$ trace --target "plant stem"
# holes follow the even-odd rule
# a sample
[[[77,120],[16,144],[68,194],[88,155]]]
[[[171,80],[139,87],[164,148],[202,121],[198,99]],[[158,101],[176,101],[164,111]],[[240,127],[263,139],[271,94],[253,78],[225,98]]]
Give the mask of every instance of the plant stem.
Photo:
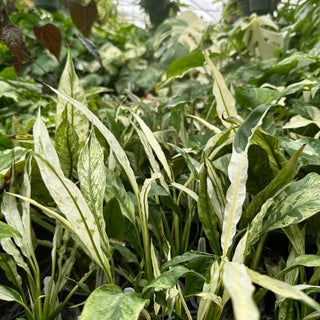
[[[262,253],[264,246],[265,241],[267,237],[268,233],[265,233],[261,238],[258,245],[257,249],[253,257],[251,264],[251,269],[255,271],[257,268],[259,264]]]
[[[140,219],[141,223],[143,245],[144,249],[145,261],[147,277],[148,281],[151,281],[153,277],[152,264],[150,246],[150,238],[149,234],[148,223],[142,213],[141,208],[140,202],[138,202],[139,214]]]
[[[188,320],[192,320],[192,317],[185,301],[180,287],[178,283],[177,286],[179,294],[180,299],[182,303],[182,305],[184,309],[187,316]]]

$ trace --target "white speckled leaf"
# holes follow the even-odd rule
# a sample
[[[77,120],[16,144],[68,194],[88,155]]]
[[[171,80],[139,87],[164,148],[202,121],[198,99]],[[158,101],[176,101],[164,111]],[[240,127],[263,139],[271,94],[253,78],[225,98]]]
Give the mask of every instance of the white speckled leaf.
[[[95,290],[89,297],[86,301],[84,308],[81,315],[81,320],[137,320],[143,308],[147,301],[141,298],[137,293],[130,291],[123,293],[121,289],[117,285],[111,284],[109,285],[104,285]]]
[[[86,97],[85,92],[80,83],[80,81],[75,72],[70,51],[69,50],[68,54],[65,68],[61,76],[58,88],[61,91],[74,98],[84,104],[86,103]],[[89,122],[87,118],[83,114],[83,113],[76,109],[71,105],[68,109],[68,120],[70,124],[74,129],[78,135],[79,139],[80,146],[83,145],[87,138],[89,130]],[[58,102],[56,112],[56,128],[58,128],[63,119],[62,115],[64,110],[66,106],[69,102],[65,99],[59,95]]]
[[[102,211],[103,207],[103,203],[106,184],[106,171],[104,163],[103,151],[96,137],[93,128],[84,146],[80,151],[78,163],[78,174],[81,190],[83,195],[86,200],[91,211],[94,215],[97,225],[101,227],[104,231],[105,223]]]
[[[63,92],[50,87],[55,93],[68,101],[75,107],[85,115],[97,128],[105,138],[113,152],[116,156],[119,162],[123,168],[130,182],[136,197],[139,202],[139,188],[129,161],[127,156],[125,152],[114,135],[112,133],[99,119],[95,114],[90,111],[87,107],[80,102],[71,97]]]
[[[59,208],[74,229],[79,239],[85,246],[92,258],[102,267],[105,265],[106,259],[101,249],[99,233],[93,216],[83,196],[77,186],[70,180],[65,177],[60,166],[58,157],[50,138],[45,125],[41,119],[40,112],[34,125],[34,131],[35,155],[40,171],[43,180],[52,197],[57,204]]]
[[[287,185],[280,193],[271,198],[262,206],[261,210],[252,221],[248,233],[248,247],[257,242],[263,234],[268,231],[280,228],[284,228],[289,225],[298,223],[310,217],[319,212],[320,204],[320,176],[315,173],[311,173],[300,180]]]

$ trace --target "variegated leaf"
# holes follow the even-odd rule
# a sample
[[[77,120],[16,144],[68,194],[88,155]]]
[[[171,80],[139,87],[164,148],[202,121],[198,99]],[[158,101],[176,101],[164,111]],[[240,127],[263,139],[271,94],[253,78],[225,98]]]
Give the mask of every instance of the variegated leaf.
[[[243,264],[241,264],[225,261],[223,269],[223,281],[224,285],[231,297],[236,320],[259,320],[259,312],[257,307],[253,299],[254,288]]]
[[[40,112],[34,125],[35,155],[40,171],[43,180],[52,197],[72,227],[81,242],[87,250],[92,258],[104,269],[108,266],[108,262],[101,248],[101,241],[94,217],[88,206],[86,201],[77,186],[70,180],[65,177],[62,171],[57,154],[51,141],[46,127],[42,120],[41,121]]]
[[[80,81],[75,72],[73,64],[70,50],[69,49],[65,67],[60,79],[58,90],[74,98],[84,104],[86,103],[86,97],[85,92],[80,83]],[[86,140],[88,135],[89,129],[89,122],[87,118],[83,114],[83,113],[76,109],[71,105],[67,110],[67,118],[69,123],[73,128],[76,132],[79,138],[80,147],[82,146]],[[69,101],[65,99],[59,95],[56,113],[56,127],[57,129],[63,120],[63,112],[65,108]]]

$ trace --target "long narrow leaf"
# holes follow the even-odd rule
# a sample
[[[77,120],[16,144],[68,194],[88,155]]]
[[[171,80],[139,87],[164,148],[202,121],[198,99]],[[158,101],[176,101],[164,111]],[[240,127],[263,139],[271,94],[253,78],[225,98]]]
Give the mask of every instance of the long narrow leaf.
[[[208,176],[207,169],[204,165],[200,172],[199,197],[198,206],[198,210],[199,218],[202,224],[203,229],[209,241],[210,246],[214,253],[214,254],[218,255],[222,254],[219,246],[219,242],[220,236],[218,228],[218,217],[216,213],[211,204],[208,193],[207,182]]]
[[[149,143],[146,135],[133,123],[133,125],[135,128],[135,129],[139,136],[141,142],[143,146],[150,164],[152,169],[154,173],[161,173],[160,167],[154,156],[150,143]],[[167,192],[169,193],[169,189],[167,184],[165,181],[164,177],[161,175],[160,179],[160,183]]]
[[[212,265],[210,272],[210,282],[208,283],[204,283],[203,290],[203,296],[200,301],[198,310],[197,317],[198,320],[203,320],[208,318],[206,316],[212,306],[212,301],[219,307],[220,311],[222,310],[223,306],[222,300],[220,296],[217,296],[217,291],[221,282],[221,270],[218,262],[215,260]]]
[[[226,261],[224,265],[223,274],[223,281],[224,285],[231,297],[236,320],[259,320],[259,312],[257,307],[253,299],[253,294],[255,289],[247,273],[244,265],[236,263]]]
[[[292,286],[282,281],[280,281],[258,273],[247,268],[246,269],[248,274],[252,281],[253,282],[265,288],[274,292],[274,293],[282,296],[288,298],[299,300],[307,304],[319,312],[320,310],[320,304],[318,303],[303,292]]]
[[[197,202],[199,199],[199,197],[195,192],[181,184],[174,182],[172,182],[171,185],[176,188],[184,192]]]
[[[269,183],[267,187],[257,194],[251,202],[246,211],[244,212],[243,217],[247,220],[251,220],[259,211],[262,205],[279,190],[283,187],[289,182],[293,179],[296,173],[296,168],[299,156],[304,149],[304,145],[298,150],[294,154],[282,169],[278,173],[274,179]]]
[[[103,215],[103,204],[106,185],[106,169],[104,163],[103,151],[94,133],[94,128],[92,128],[90,135],[80,153],[78,163],[78,174],[82,193],[87,202],[90,209],[93,215],[101,237],[106,243],[107,247],[109,247],[109,241],[105,231],[105,221]]]
[[[224,79],[222,75],[205,52],[205,57],[208,64],[214,76],[213,93],[216,99],[216,108],[218,116],[223,124],[227,127],[231,127],[231,124],[223,119],[225,117],[233,117],[237,118],[238,116],[235,105],[235,100],[231,93],[227,87]]]
[[[45,125],[42,121],[39,114],[34,126],[35,151],[38,152],[34,155],[36,159],[44,182],[51,195],[68,221],[74,229],[77,235],[93,259],[105,270],[107,261],[101,249],[101,241],[97,227],[93,216],[83,196],[80,191],[74,183],[65,177],[60,166],[58,157],[50,139]]]
[[[22,254],[30,258],[30,250],[29,250],[24,227],[19,210],[17,206],[16,198],[7,193],[4,193],[1,207],[1,211],[5,218],[8,225],[15,229],[22,236],[15,238],[15,242],[17,246],[21,249]],[[14,191],[14,187],[10,187],[10,191]]]
[[[69,49],[65,67],[60,79],[58,90],[76,99],[85,105],[86,101],[86,96],[85,92],[80,83],[80,81],[75,72],[73,64],[70,50]],[[75,131],[79,139],[80,146],[82,146],[86,140],[89,130],[89,122],[87,118],[80,112],[72,106],[69,107],[71,108],[67,108],[67,121]],[[63,119],[63,112],[65,108],[69,101],[60,96],[59,95],[56,113],[56,126],[58,129]]]
[[[227,201],[224,214],[221,241],[221,246],[223,250],[223,256],[226,256],[231,245],[236,231],[236,227],[242,215],[242,206],[246,196],[246,186],[248,163],[248,159],[247,155],[249,146],[249,142],[255,130],[261,123],[265,115],[272,105],[263,104],[259,106],[251,112],[247,118],[239,128],[234,139],[232,154],[228,170],[229,179],[231,183],[226,196]]]
[[[165,155],[159,143],[150,129],[141,118],[137,115],[133,113],[133,114],[135,118],[138,122],[147,139],[147,140],[158,158],[167,174],[168,178],[172,181],[172,177],[171,173],[170,168]]]
[[[118,141],[109,129],[101,122],[97,116],[93,113],[84,105],[63,92],[50,87],[57,95],[63,98],[68,101],[85,115],[97,128],[105,138],[113,152],[116,156],[119,162],[123,168],[130,182],[134,192],[137,198],[137,201],[139,201],[139,188],[129,161],[125,152]]]
[[[22,238],[21,234],[14,228],[7,224],[1,221],[0,222],[0,239],[3,239],[9,237],[18,237]]]

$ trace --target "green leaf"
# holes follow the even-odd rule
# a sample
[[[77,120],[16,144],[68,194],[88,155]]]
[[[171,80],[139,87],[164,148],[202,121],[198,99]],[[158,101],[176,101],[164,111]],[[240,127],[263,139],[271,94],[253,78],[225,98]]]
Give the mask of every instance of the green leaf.
[[[246,86],[242,86],[237,88],[236,93],[236,99],[239,104],[244,108],[250,108],[254,109],[255,108],[261,104],[266,104],[270,103],[277,97],[279,93],[273,89],[265,88],[259,88]]]
[[[105,197],[105,201],[108,202],[113,198],[117,200],[121,210],[122,214],[130,220],[133,225],[137,224],[136,223],[135,218],[135,212],[134,205],[129,195],[124,187],[122,182],[119,176],[113,171],[107,168],[106,169],[106,176]]]
[[[122,240],[124,229],[124,217],[118,201],[116,198],[111,198],[107,203],[104,208],[103,213],[105,221],[105,226],[108,237],[111,238],[115,239]]]
[[[0,300],[10,301],[14,301],[20,303],[18,304],[23,304],[22,299],[22,298],[19,293],[15,290],[6,286],[2,285],[0,285]]]
[[[230,123],[225,121],[224,118],[233,117],[238,118],[238,116],[235,105],[235,100],[231,93],[227,87],[224,79],[222,75],[209,58],[207,54],[205,55],[206,60],[214,76],[213,93],[216,99],[216,109],[218,116],[225,127],[230,127],[231,125]]]
[[[253,110],[239,128],[235,136],[232,154],[228,170],[229,179],[231,183],[226,196],[227,201],[223,218],[221,241],[221,246],[223,250],[223,256],[226,256],[229,248],[233,242],[233,238],[236,232],[236,227],[242,215],[242,206],[246,196],[246,186],[248,163],[247,154],[249,145],[249,141],[254,132],[261,123],[264,117],[271,106],[272,105],[261,105]]]
[[[308,80],[303,80],[303,81],[296,83],[290,84],[286,89],[279,93],[278,97],[276,98],[278,99],[303,90],[306,86],[311,86],[312,82],[311,82]],[[286,59],[283,60],[283,61],[276,66],[273,68],[275,69],[276,71],[279,67],[280,69],[284,67],[288,68],[289,66],[289,72],[293,70],[297,67],[297,62],[296,60],[290,61],[288,64]],[[271,70],[272,71],[273,67]]]
[[[9,237],[17,237],[22,238],[21,234],[14,228],[7,224],[1,221],[0,222],[0,239],[1,239]]]
[[[209,254],[208,256],[201,256],[193,258],[187,262],[187,268],[195,271],[207,277],[212,265],[214,257],[209,258]],[[198,277],[191,274],[187,274],[186,276],[185,283],[184,294],[187,298],[187,296],[192,296],[202,291],[203,285],[204,285],[204,281]]]
[[[193,259],[202,258],[206,258],[211,259],[215,258],[215,256],[211,254],[207,253],[204,253],[196,251],[189,251],[181,255],[173,257],[173,258],[161,265],[161,269],[162,271],[166,269],[175,265],[183,263],[189,261]]]
[[[56,131],[55,140],[55,146],[61,165],[62,170],[67,177],[71,177],[73,169],[77,163],[79,150],[79,139],[77,134],[72,125],[71,126],[67,117],[61,122]]]
[[[147,288],[154,287],[154,288],[165,289],[169,289],[174,287],[177,283],[179,278],[183,275],[189,273],[195,275],[199,277],[205,281],[205,277],[198,273],[192,270],[187,269],[187,268],[180,265],[176,265],[167,271],[163,273],[157,278],[147,285]]]
[[[4,253],[0,253],[0,266],[5,272],[7,279],[14,284],[17,288],[21,288],[22,284],[22,280],[17,270],[17,265],[13,259],[9,254]]]
[[[265,202],[260,211],[253,219],[250,226],[248,236],[248,245],[249,247],[255,243],[264,233],[274,229],[283,228],[292,224],[298,223],[310,217],[319,212],[320,200],[320,175],[313,173],[311,173],[299,181],[293,182],[288,185],[279,193]]]
[[[245,120],[238,130],[235,136],[234,143],[235,151],[240,152],[244,151],[248,144],[249,140],[254,133],[254,129],[256,129],[261,123],[265,115],[268,111],[273,105],[269,104],[262,104],[253,110]]]
[[[207,183],[208,175],[206,166],[203,166],[200,172],[199,197],[198,204],[197,202],[198,208],[198,212],[199,218],[202,224],[202,227],[208,239],[211,248],[214,254],[219,255],[221,254],[220,245],[219,246],[220,234],[218,228],[218,219],[217,214],[212,205],[208,193],[208,188]]]
[[[189,56],[183,57],[172,62],[168,69],[166,74],[168,79],[172,77],[182,77],[190,70],[194,68],[202,66],[205,60],[204,56],[201,52],[195,51],[196,52],[192,52]]]
[[[318,311],[320,311],[320,304],[298,289],[284,282],[274,279],[251,270],[246,268],[248,274],[252,282],[253,282],[267,289],[272,291],[276,294],[284,297],[302,301]]]
[[[231,297],[233,308],[235,314],[235,318],[238,320],[259,319],[259,312],[257,307],[253,299],[253,294],[255,290],[247,273],[245,266],[241,264],[225,261],[223,269],[223,283],[228,292]]]
[[[298,256],[293,260],[291,262],[288,267],[282,270],[281,272],[276,275],[276,278],[280,278],[285,274],[293,269],[297,268],[298,266],[311,267],[320,267],[320,256],[308,254],[306,255],[302,255]]]
[[[133,114],[135,118],[138,122],[150,145],[163,167],[167,174],[168,178],[172,181],[172,177],[170,168],[165,155],[159,143],[150,129],[145,123],[138,115],[134,114]]]
[[[269,164],[268,155],[266,151],[258,145],[254,144],[249,146],[248,155],[249,164],[248,173],[248,179],[246,184],[247,192],[252,194],[256,194],[266,187],[273,178],[273,172]]]
[[[109,285],[104,285],[92,292],[92,293],[86,301],[81,316],[81,320],[93,320],[91,319],[100,320],[137,320],[144,306],[147,302],[147,300],[141,298],[137,293],[129,291],[124,294],[119,286],[112,284]]]
[[[252,144],[256,144],[263,148],[267,153],[268,154],[269,164],[273,171],[274,175],[276,174],[283,168],[287,161],[281,153],[280,148],[280,139],[259,129],[257,129],[254,134],[250,140]],[[294,152],[298,149],[297,147]]]
[[[181,154],[181,155],[185,161],[190,171],[197,180],[199,180],[199,178],[200,164],[195,159],[191,157],[189,153],[188,153],[183,149],[170,143],[169,144],[170,146],[174,148],[177,152]]]
[[[294,154],[294,152],[304,144],[306,145],[300,156],[303,161],[304,165],[311,165],[320,166],[320,159],[319,155],[320,153],[320,142],[318,139],[308,138],[302,138],[297,140],[293,140],[288,137],[280,137],[281,145],[284,149],[290,155]]]
[[[255,196],[246,210],[243,215],[244,220],[246,223],[254,217],[259,211],[262,205],[271,197],[275,195],[278,190],[279,190],[292,180],[295,176],[296,172],[296,168],[299,156],[303,150],[305,146],[300,146],[300,148],[290,159],[287,163],[278,173],[274,179],[270,182],[266,188],[265,188]]]
[[[136,254],[135,254],[126,247],[123,245],[115,241],[112,241],[111,239],[111,243],[112,247],[113,247],[130,263],[136,263],[138,266],[139,264],[139,262]]]
[[[79,79],[76,74],[73,64],[71,55],[71,51],[69,49],[65,67],[60,79],[58,90],[77,100],[86,105],[86,96],[85,92],[80,83]],[[87,138],[89,130],[89,122],[87,118],[81,112],[75,109],[72,105],[67,108],[67,117],[68,121],[73,128],[76,132],[79,138],[80,147],[83,145]],[[58,96],[58,102],[56,112],[56,128],[59,128],[59,126],[63,120],[63,113],[65,109],[69,102],[62,96]]]

